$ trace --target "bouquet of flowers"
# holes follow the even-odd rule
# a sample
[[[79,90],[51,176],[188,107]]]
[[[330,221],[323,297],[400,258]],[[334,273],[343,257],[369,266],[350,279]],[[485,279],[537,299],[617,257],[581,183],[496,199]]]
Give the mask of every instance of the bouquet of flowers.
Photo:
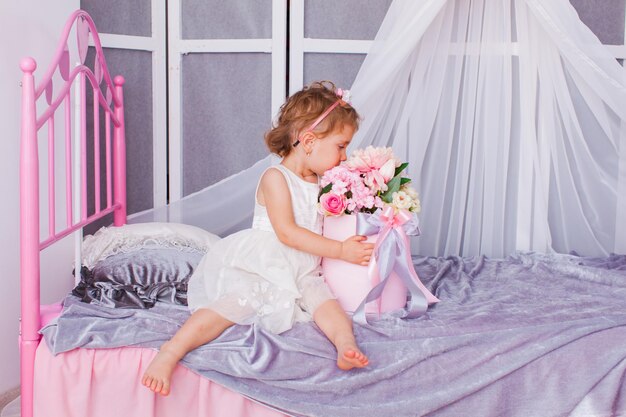
[[[372,213],[388,204],[397,211],[402,209],[417,213],[421,210],[420,200],[416,191],[409,185],[411,180],[401,174],[409,164],[400,162],[394,155],[391,148],[375,147],[369,146],[364,149],[355,150],[349,159],[345,163],[326,172],[321,179],[321,190],[318,198],[319,204],[319,212],[327,216],[338,216],[360,212],[367,213]]]
[[[402,309],[406,306],[402,317],[422,314],[427,304],[438,301],[424,286],[415,272],[410,260],[410,243],[407,236],[419,234],[417,214],[422,208],[416,191],[410,185],[411,180],[402,175],[409,163],[403,163],[395,157],[391,148],[377,148],[370,146],[365,149],[355,151],[345,163],[326,172],[321,179],[321,189],[318,199],[318,209],[324,216],[323,235],[328,238],[341,241],[356,234],[368,236],[366,242],[375,242],[374,253],[368,267],[351,264],[334,258],[323,258],[322,267],[325,280],[345,310],[354,313],[354,320],[363,324],[366,313],[377,313]],[[378,267],[382,258],[386,266],[383,271]],[[373,301],[373,294],[378,294],[375,305],[368,301]],[[407,306],[407,291],[412,295]]]

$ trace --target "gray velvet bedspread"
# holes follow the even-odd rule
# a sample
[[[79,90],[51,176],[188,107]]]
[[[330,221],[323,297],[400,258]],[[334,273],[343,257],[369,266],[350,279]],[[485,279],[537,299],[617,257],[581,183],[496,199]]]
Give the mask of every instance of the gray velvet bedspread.
[[[336,369],[334,348],[312,323],[299,324],[283,335],[273,335],[253,326],[234,326],[215,341],[188,354],[182,362],[185,366],[231,389],[293,416],[525,416],[626,416],[626,256],[613,255],[606,258],[583,258],[571,255],[544,255],[529,253],[517,253],[505,259],[413,257],[417,272],[428,287],[442,301],[418,319],[404,320],[383,317],[373,323],[389,334],[384,335],[366,328],[355,327],[356,338],[371,361],[369,368],[344,372]],[[158,347],[174,333],[188,316],[186,307],[159,304],[148,310],[113,309],[84,304],[69,296],[61,316],[41,331],[54,354],[78,347],[98,348],[128,346]]]

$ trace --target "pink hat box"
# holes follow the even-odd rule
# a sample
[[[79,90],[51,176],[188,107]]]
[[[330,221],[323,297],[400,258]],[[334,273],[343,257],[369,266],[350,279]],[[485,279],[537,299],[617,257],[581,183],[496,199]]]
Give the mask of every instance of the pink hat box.
[[[326,282],[345,311],[351,313],[355,311],[371,289],[375,286],[376,282],[372,283],[368,273],[368,267],[349,263],[338,259],[322,258],[322,265],[323,274]],[[368,303],[364,312],[374,314],[401,309],[405,307],[407,300],[407,288],[396,273],[392,271],[382,295],[378,300]],[[324,216],[323,236],[336,240],[343,241],[356,234],[356,215],[343,215],[339,216]],[[375,243],[378,235],[373,235],[367,237],[367,242]]]

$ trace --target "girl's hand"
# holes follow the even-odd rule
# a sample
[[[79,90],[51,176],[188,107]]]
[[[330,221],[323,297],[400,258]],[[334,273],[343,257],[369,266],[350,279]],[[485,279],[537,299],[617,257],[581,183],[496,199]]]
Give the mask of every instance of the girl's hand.
[[[367,238],[364,236],[356,235],[349,238],[341,243],[341,250],[340,259],[352,263],[364,266],[368,265],[375,245],[371,243],[363,243]]]

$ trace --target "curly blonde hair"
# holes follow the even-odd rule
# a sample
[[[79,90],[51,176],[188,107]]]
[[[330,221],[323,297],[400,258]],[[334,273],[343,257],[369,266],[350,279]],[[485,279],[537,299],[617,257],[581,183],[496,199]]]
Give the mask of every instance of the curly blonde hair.
[[[273,128],[264,135],[265,142],[270,151],[282,157],[287,156],[293,149],[293,145],[301,133],[308,127],[325,111],[339,99],[335,92],[335,85],[329,81],[320,81],[311,84],[289,97],[285,103],[281,106],[278,118],[273,124]],[[346,103],[336,107],[313,130],[318,137],[323,137],[346,125],[350,126],[356,131],[359,125],[360,117],[356,111],[351,105]]]

